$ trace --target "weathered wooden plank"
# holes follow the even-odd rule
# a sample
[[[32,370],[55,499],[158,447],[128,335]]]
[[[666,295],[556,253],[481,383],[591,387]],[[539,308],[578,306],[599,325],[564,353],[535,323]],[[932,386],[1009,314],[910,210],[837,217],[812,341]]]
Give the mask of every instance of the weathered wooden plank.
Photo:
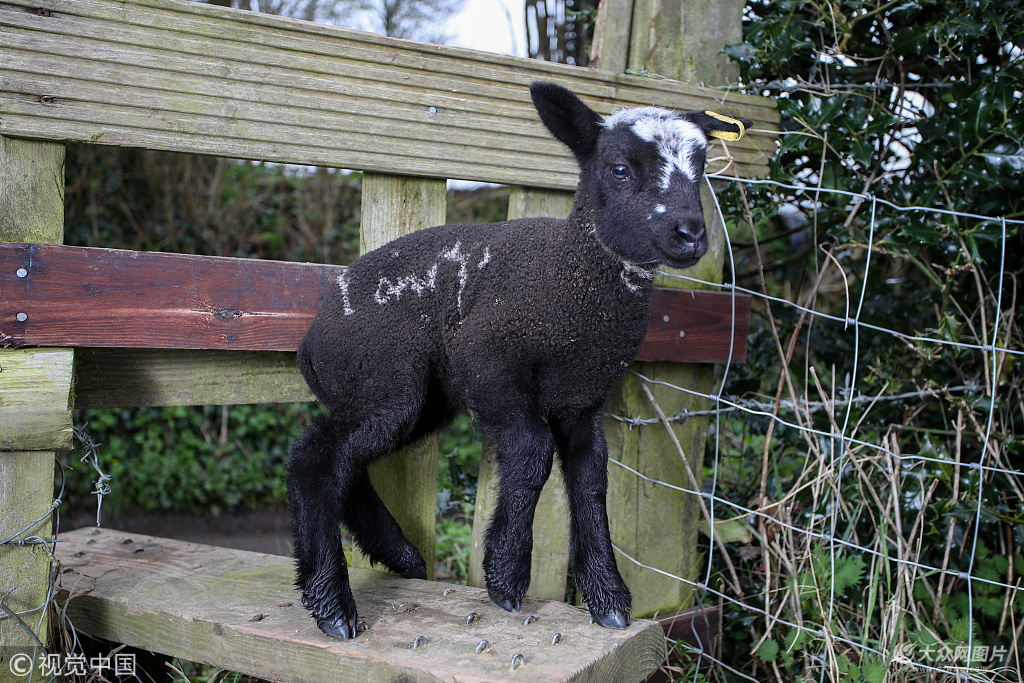
[[[440,177],[454,177],[571,189],[577,173],[572,159],[536,120],[526,86],[534,79],[556,79],[584,95],[600,112],[630,104],[654,104],[680,109],[712,109],[757,120],[756,128],[773,129],[779,118],[771,102],[761,98],[723,94],[709,89],[403,41],[255,13],[234,12],[197,3],[151,0],[118,3],[112,0],[48,0],[49,17],[35,14],[38,4],[21,0],[0,7],[0,112],[0,132],[24,136],[87,141]],[[773,135],[751,136],[732,145],[743,174],[762,173],[774,148]]]
[[[319,297],[332,290],[344,267],[327,265],[19,243],[0,243],[0,345],[117,348],[180,348],[267,351],[295,351],[316,312]],[[729,337],[733,337],[733,360],[741,361],[745,353],[750,299],[737,295],[735,306],[735,335],[733,331],[733,299],[730,293],[710,292],[679,293],[663,288],[656,295],[649,336],[638,353],[641,360],[684,360],[694,362],[723,362],[729,358]],[[365,207],[370,217],[387,206],[381,201]],[[542,205],[555,192],[530,191]],[[428,181],[434,184],[433,197],[438,197],[444,181]],[[555,207],[545,206],[543,213],[551,213]]]
[[[28,241],[58,243],[63,242],[64,161],[65,151],[63,145],[14,139],[0,136],[0,241]],[[0,108],[0,122],[3,115]]]
[[[664,660],[663,630],[654,622],[636,621],[624,632],[589,624],[587,614],[562,603],[527,598],[522,613],[510,614],[491,604],[484,590],[459,586],[444,596],[445,585],[357,569],[350,570],[352,589],[368,629],[352,642],[322,635],[303,608],[293,584],[293,563],[287,558],[136,535],[110,530],[82,529],[63,535],[57,556],[68,570],[60,576],[61,596],[72,595],[67,612],[77,629],[91,635],[276,681],[343,680],[480,683],[515,680],[618,683],[641,680]],[[510,673],[509,664],[514,654],[521,653],[526,663]],[[413,641],[422,634],[427,641],[413,650]],[[489,643],[478,655],[474,652],[482,639]],[[561,633],[559,645],[550,645],[554,633]],[[538,619],[524,626],[524,617],[531,614]],[[465,622],[472,611],[479,617],[469,625]]]
[[[37,349],[16,351],[0,350],[0,540],[52,539],[52,505],[54,486],[54,449],[67,448],[72,442],[71,403],[73,351],[65,349]],[[64,145],[0,137],[0,240],[33,240],[59,242],[63,240]],[[0,618],[0,644],[18,649],[48,642],[47,599],[50,583],[50,559],[45,546],[0,544],[0,601],[28,627],[24,629],[12,618]],[[10,670],[5,657],[3,678]],[[6,303],[0,297],[0,311]]]
[[[75,407],[83,409],[118,408],[145,406],[222,405],[309,401],[314,399],[296,365],[294,352],[263,351],[220,351],[214,350],[81,348],[76,350],[76,374]]]
[[[632,22],[633,4],[632,0],[603,0],[599,4],[591,52],[591,66],[613,73],[624,73],[628,67],[629,42]]]
[[[564,599],[569,561],[568,538],[568,507],[560,465],[556,460],[538,501],[533,524],[533,545],[530,584],[527,595],[557,600]],[[482,450],[478,480],[468,578],[470,585],[485,586],[483,559],[485,545],[485,533],[497,501],[498,475],[492,443],[486,438]],[[513,187],[510,195],[508,219],[544,216],[566,217],[572,208],[573,193]]]
[[[385,457],[368,468],[370,479],[380,498],[399,524],[405,535],[418,549],[426,564],[427,576],[432,578],[434,574],[436,539],[438,470],[438,436],[434,433]],[[403,235],[444,222],[446,207],[446,182],[442,180],[364,173],[361,200],[360,252],[364,253],[379,247]],[[353,558],[353,566],[370,567],[369,559],[357,551]]]
[[[690,2],[637,2],[633,3],[632,30],[629,45],[629,69],[638,71],[645,68],[648,72],[693,83],[724,85],[737,82],[739,75],[739,67],[721,52],[725,45],[743,42],[742,14],[745,4],[744,0],[722,0],[713,4]]]
[[[52,521],[49,517],[36,522],[49,508],[53,499],[53,477],[55,460],[53,451],[0,451],[0,541],[37,537],[47,539],[51,537]],[[50,559],[45,547],[37,545],[24,545],[2,544],[0,548],[0,602],[14,613],[21,613],[19,617],[36,636],[46,643],[48,630],[43,610],[46,604],[50,571]],[[5,615],[0,621],[0,643],[6,647],[27,647],[30,653],[32,641],[20,625]],[[8,661],[4,658],[4,674],[10,675]]]
[[[41,348],[37,349],[0,349],[0,450],[51,450],[69,448],[72,443],[71,395],[73,378],[73,353],[66,349]]]

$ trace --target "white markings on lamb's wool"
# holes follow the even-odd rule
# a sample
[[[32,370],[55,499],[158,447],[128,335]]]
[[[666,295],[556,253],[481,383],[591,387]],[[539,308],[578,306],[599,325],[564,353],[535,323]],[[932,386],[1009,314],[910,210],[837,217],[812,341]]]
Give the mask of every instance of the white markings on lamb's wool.
[[[394,280],[387,277],[381,277],[374,298],[378,304],[383,305],[400,299],[406,291],[411,291],[420,296],[427,292],[434,292],[438,282],[438,272],[441,265],[446,262],[458,264],[458,287],[456,301],[457,308],[461,313],[463,293],[468,280],[471,255],[463,250],[460,242],[456,242],[454,246],[441,251],[436,262],[422,276],[415,274],[406,275]],[[478,270],[482,270],[491,260],[489,247],[485,247],[482,257],[476,265]]]
[[[664,162],[661,181],[662,189],[668,189],[673,174],[678,171],[691,181],[696,181],[704,171],[694,163],[695,152],[706,149],[706,137],[696,125],[668,111],[652,107],[643,107],[623,110],[605,118],[604,125],[610,129],[620,125],[628,126],[640,138],[655,145]]]
[[[336,280],[342,295],[343,308],[344,314],[346,316],[354,314],[355,312],[350,303],[349,292],[348,270],[346,269],[339,274]]]
[[[469,255],[460,251],[460,242],[456,242],[455,246],[448,250],[441,253],[441,257],[455,263],[459,263],[459,286],[457,294],[457,310],[461,312],[462,306],[462,296],[468,276],[467,265],[469,261]]]
[[[622,260],[622,268],[620,276],[627,289],[634,293],[639,293],[641,290],[641,283],[636,282],[633,278],[638,278],[642,280],[653,280],[658,272],[655,268],[648,269]]]
[[[663,205],[660,204],[655,206],[654,211],[659,214],[667,212],[667,208]]]
[[[431,291],[435,288],[438,265],[434,264],[422,278],[415,275],[404,276],[393,282],[387,277],[381,277],[374,297],[375,301],[382,305],[401,297],[405,290],[410,289],[418,295],[422,295],[426,291]]]

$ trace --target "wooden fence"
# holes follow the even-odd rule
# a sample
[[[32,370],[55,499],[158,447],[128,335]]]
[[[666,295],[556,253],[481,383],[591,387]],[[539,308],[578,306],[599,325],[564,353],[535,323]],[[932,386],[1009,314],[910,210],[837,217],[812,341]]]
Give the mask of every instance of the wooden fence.
[[[568,86],[602,114],[628,105],[654,105],[681,110],[707,109],[755,120],[751,134],[717,153],[742,176],[763,174],[774,147],[775,106],[765,99],[620,72],[664,55],[650,38],[671,25],[673,4],[604,0],[596,43],[601,64],[617,72],[583,69],[407,41],[181,0],[8,0],[0,5],[0,237],[0,283],[0,351],[0,540],[13,539],[0,547],[0,600],[26,624],[39,617],[50,583],[50,558],[17,541],[30,537],[49,538],[54,451],[70,447],[73,408],[206,404],[307,400],[292,352],[313,311],[321,283],[340,267],[59,247],[63,234],[63,156],[67,141],[125,146],[364,170],[361,244],[368,250],[409,231],[444,222],[445,178],[513,184],[510,217],[566,214],[576,179],[575,162],[538,122],[527,92],[530,81],[549,80]],[[710,363],[743,356],[747,302],[740,298],[735,345],[731,347],[733,296],[689,290],[659,294],[657,315],[642,353],[645,374],[695,386],[710,382]],[[278,680],[305,680],[302,666],[318,672],[322,646],[289,644],[296,659],[283,663],[272,646],[280,637],[257,638],[246,657],[222,656],[224,642],[204,642],[194,614],[161,637],[157,625],[170,617],[157,609],[151,622],[99,620],[96,606],[74,601],[81,626],[120,642],[220,664]],[[638,482],[613,473],[610,510],[615,540],[636,558],[687,576],[694,572],[697,514],[693,501],[667,501]],[[383,499],[433,568],[438,446],[430,438],[376,465],[372,475]],[[562,599],[568,562],[563,500],[555,474],[538,508],[532,596]],[[612,427],[608,440],[618,459],[660,479],[691,485],[663,429]],[[625,635],[587,632],[600,646],[578,664],[599,671],[647,671],[661,640],[640,622]],[[681,608],[690,599],[686,587],[645,574],[619,560],[640,615]],[[365,660],[335,643],[335,656],[354,657],[353,675],[405,672],[413,680],[444,680],[458,659],[448,655],[418,667]],[[698,473],[706,424],[691,419],[677,431]],[[710,254],[691,273],[708,281],[720,280],[724,246],[719,224]],[[735,43],[741,4],[689,3],[688,12],[730,16],[733,33],[719,39]],[[495,482],[484,456],[475,531],[484,527]],[[629,381],[612,401],[629,414],[652,413]],[[31,642],[11,617],[0,619],[1,642],[27,645]],[[144,613],[145,595],[122,586],[109,603],[135,599]],[[664,408],[676,411],[685,399],[655,391]],[[481,585],[480,559],[475,536],[471,582]],[[174,555],[178,549],[157,538],[150,543]],[[170,602],[182,605],[189,595],[175,594]],[[666,527],[679,530],[678,538],[666,539]],[[209,617],[221,629],[231,619]]]

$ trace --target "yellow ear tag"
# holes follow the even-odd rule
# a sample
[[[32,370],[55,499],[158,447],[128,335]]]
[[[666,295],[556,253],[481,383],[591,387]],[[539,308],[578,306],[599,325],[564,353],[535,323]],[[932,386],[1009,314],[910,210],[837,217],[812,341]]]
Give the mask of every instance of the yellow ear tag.
[[[736,119],[729,117],[710,111],[705,111],[704,113],[723,122],[735,125],[739,128],[739,133],[723,130],[713,130],[709,132],[709,136],[729,141],[736,141],[743,137],[745,133],[745,128],[742,122]]]

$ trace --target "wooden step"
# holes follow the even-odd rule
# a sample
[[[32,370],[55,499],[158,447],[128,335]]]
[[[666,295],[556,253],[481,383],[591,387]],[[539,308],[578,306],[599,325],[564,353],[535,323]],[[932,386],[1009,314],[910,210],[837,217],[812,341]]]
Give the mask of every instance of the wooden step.
[[[655,621],[637,620],[624,632],[589,624],[589,613],[563,603],[527,597],[520,613],[507,613],[491,603],[484,589],[400,578],[384,572],[350,569],[352,589],[368,629],[352,642],[324,636],[301,605],[289,558],[96,528],[84,528],[61,535],[56,554],[62,566],[59,576],[60,603],[70,597],[67,613],[75,628],[91,636],[276,681],[373,681],[429,682],[568,681],[618,683],[643,680],[665,660],[664,630]],[[524,662],[510,672],[512,658],[521,653]],[[489,642],[477,655],[476,649],[483,639]],[[467,625],[467,619],[474,611],[479,616]],[[427,639],[414,648],[418,635]],[[556,632],[561,640],[551,645]]]

